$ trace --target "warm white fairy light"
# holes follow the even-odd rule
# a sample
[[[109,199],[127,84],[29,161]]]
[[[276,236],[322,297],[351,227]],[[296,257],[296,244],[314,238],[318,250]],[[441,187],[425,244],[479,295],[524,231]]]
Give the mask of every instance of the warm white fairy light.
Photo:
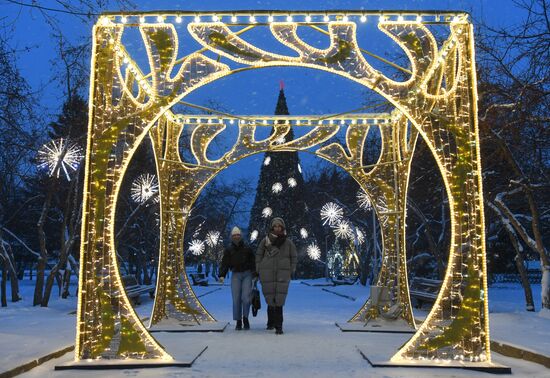
[[[177,16],[175,20],[176,20],[177,23],[181,23],[182,21],[182,17],[181,16]]]
[[[209,231],[206,235],[206,236],[205,240],[207,245],[210,247],[214,247],[219,243],[220,239],[220,232],[218,231]]]
[[[293,188],[297,186],[297,182],[295,178],[292,177],[288,179],[288,183],[289,187]]]
[[[332,226],[342,218],[343,214],[343,210],[340,206],[333,202],[328,202],[322,207],[321,212],[321,218],[324,220],[323,225],[326,225],[327,223]]]
[[[255,23],[256,21],[256,19],[254,15],[251,15],[249,18],[249,22],[251,23]]]
[[[150,198],[158,194],[159,189],[159,185],[155,175],[147,174],[142,174],[136,178],[132,184],[131,189],[131,197],[134,202],[139,203],[145,203]]]
[[[306,239],[308,237],[308,233],[306,229],[305,228],[301,228],[300,230],[300,234],[303,239]]]
[[[231,18],[231,22],[235,23],[236,21],[237,23],[237,18],[234,14]]]
[[[252,242],[256,240],[258,236],[258,232],[257,230],[253,230],[250,236],[250,241]]]
[[[161,23],[164,22],[164,17],[160,15],[158,16],[157,17],[157,22]]]
[[[43,146],[39,149],[37,158],[38,162],[38,167],[41,169],[47,169],[50,176],[54,176],[58,178],[61,171],[65,174],[66,178],[70,181],[70,172],[76,171],[83,157],[81,148],[76,143],[72,143],[66,139],[60,138],[62,139],[53,140]]]
[[[352,236],[352,232],[351,227],[348,221],[344,220],[339,220],[333,230],[336,236],[341,239],[350,239]]]
[[[289,14],[286,18],[287,23],[288,22],[292,22],[293,20],[292,16],[290,15]]]
[[[126,23],[127,21],[127,17],[126,16],[122,16],[120,21],[123,23]]]
[[[397,19],[399,22],[403,22],[404,20],[404,19],[403,15],[399,15]]]
[[[416,22],[422,22],[422,16],[421,15],[417,15],[416,18]]]
[[[346,15],[345,14],[342,18],[343,23],[344,22],[348,22],[349,21],[349,17]]]
[[[219,21],[219,17],[217,15],[213,15],[212,17],[212,21],[214,22],[218,22]]]
[[[371,210],[372,206],[370,199],[367,193],[362,189],[360,189],[357,193],[357,201],[360,207],[366,210]]]
[[[144,16],[140,16],[139,18],[139,22],[141,23],[145,23],[145,17]]]
[[[271,216],[272,214],[272,209],[269,207],[265,207],[262,211],[262,217],[267,218]]]
[[[274,20],[274,19],[273,15],[269,15],[268,18],[268,22],[272,23]]]
[[[312,19],[310,15],[306,15],[305,20],[307,22],[311,22]]]
[[[283,185],[279,182],[277,182],[272,185],[272,192],[275,194],[277,194],[281,192],[283,188]]]
[[[197,239],[193,239],[190,243],[189,241],[189,250],[190,250],[192,254],[197,256],[200,255],[204,252],[205,248],[204,243],[203,241]]]
[[[361,23],[362,21],[363,23],[367,21],[367,16],[365,15],[361,15],[360,19]]]
[[[194,21],[195,23],[199,23],[201,21],[200,16],[199,17],[198,15],[194,17]]]
[[[325,22],[329,22],[330,20],[329,16],[327,15],[326,14],[323,18],[323,19]]]
[[[319,247],[314,243],[313,243],[309,245],[308,246],[306,250],[307,253],[309,258],[310,258],[313,260],[318,260],[321,256],[321,251]]]
[[[269,165],[271,161],[271,157],[267,156],[264,160],[263,164],[265,165],[263,166],[267,166]]]

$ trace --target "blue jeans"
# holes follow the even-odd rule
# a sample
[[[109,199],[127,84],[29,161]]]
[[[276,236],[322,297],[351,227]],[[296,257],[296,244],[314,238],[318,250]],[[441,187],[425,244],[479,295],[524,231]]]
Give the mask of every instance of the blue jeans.
[[[251,304],[250,299],[252,287],[252,271],[246,271],[244,272],[233,272],[232,275],[231,285],[233,304],[233,320],[240,320],[244,317],[248,318]]]

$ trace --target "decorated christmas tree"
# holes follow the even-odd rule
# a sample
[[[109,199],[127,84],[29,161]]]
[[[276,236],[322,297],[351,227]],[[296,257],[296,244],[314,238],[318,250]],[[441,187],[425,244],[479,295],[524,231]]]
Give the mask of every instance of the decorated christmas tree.
[[[269,227],[269,223],[273,217],[280,217],[284,219],[287,229],[287,236],[293,240],[298,250],[298,259],[297,276],[303,276],[311,263],[305,252],[308,241],[311,241],[311,222],[305,198],[305,188],[298,153],[294,151],[290,152],[266,152],[261,169],[254,202],[251,212],[250,221],[248,230],[252,241],[258,241],[265,236]],[[281,86],[274,115],[290,115],[286,101],[283,82]],[[291,128],[285,137],[285,141],[291,140],[295,137]]]

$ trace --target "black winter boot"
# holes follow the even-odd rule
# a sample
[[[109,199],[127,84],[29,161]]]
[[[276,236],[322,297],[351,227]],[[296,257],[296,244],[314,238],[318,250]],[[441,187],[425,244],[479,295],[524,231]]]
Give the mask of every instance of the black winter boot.
[[[243,317],[242,321],[243,323],[243,329],[245,330],[249,330],[250,328],[250,326],[249,321],[247,317]]]
[[[274,311],[274,307],[272,306],[268,306],[267,312],[267,316],[268,320],[267,321],[267,325],[266,329],[269,330],[273,330],[274,328],[274,317],[275,319]]]
[[[236,324],[235,330],[239,330],[238,331],[242,330],[242,322],[241,320],[237,320],[236,323]]]
[[[283,322],[283,308],[282,306],[278,306],[274,308],[275,320],[274,324],[276,330],[276,334],[279,335],[283,334],[283,330],[282,326]]]

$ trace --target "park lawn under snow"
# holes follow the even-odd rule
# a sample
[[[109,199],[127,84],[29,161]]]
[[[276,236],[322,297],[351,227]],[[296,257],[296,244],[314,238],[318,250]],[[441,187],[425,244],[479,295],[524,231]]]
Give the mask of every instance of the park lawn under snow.
[[[369,344],[369,333],[343,333],[334,325],[335,321],[346,321],[356,312],[368,297],[368,288],[358,285],[329,287],[304,285],[300,279],[292,282],[285,312],[284,335],[278,336],[265,330],[265,308],[261,309],[257,318],[251,317],[251,331],[236,332],[231,317],[230,286],[214,286],[194,288],[208,310],[219,320],[232,321],[224,333],[155,334],[165,343],[168,352],[174,354],[190,345],[209,345],[207,349],[190,368],[132,369],[101,372],[106,376],[170,377],[191,376],[219,377],[288,376],[305,377],[309,376],[326,377],[332,376],[407,377],[414,376],[437,377],[477,377],[487,374],[455,369],[372,368],[361,356],[355,346]],[[75,315],[68,315],[76,309],[76,298],[64,300],[52,297],[49,308],[31,307],[33,282],[26,280],[22,282],[23,302],[9,303],[9,307],[0,309],[0,370],[4,371],[74,343],[75,329]],[[489,290],[490,306],[491,338],[546,353],[550,350],[550,320],[539,313],[528,313],[524,311],[522,288],[518,285],[496,285]],[[97,376],[98,371],[53,371],[54,365],[72,360],[74,354],[68,353],[62,357],[35,368],[24,375],[31,377],[60,376]],[[543,366],[494,354],[494,361],[513,367],[513,376],[548,377],[548,370]],[[137,306],[138,314],[144,318],[150,315],[152,302],[144,294],[141,305]],[[540,309],[540,285],[533,285],[534,295]],[[419,311],[414,314],[421,319],[427,311]],[[325,280],[310,280],[306,283],[323,283]]]

